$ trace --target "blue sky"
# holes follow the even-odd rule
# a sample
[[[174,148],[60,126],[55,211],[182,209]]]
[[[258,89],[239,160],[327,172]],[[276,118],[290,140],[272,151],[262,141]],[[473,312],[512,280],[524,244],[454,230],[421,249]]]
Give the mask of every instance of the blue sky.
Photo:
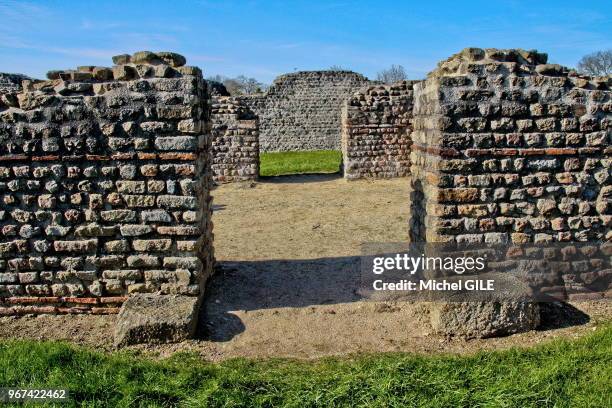
[[[79,65],[111,65],[111,55],[142,50],[171,50],[186,55],[189,64],[201,67],[206,76],[218,74],[233,76],[243,74],[270,83],[278,74],[300,70],[325,69],[335,64],[375,78],[376,73],[392,64],[403,64],[411,78],[419,78],[435,67],[437,62],[468,46],[536,49],[549,53],[549,61],[573,67],[582,55],[598,50],[612,48],[612,1],[544,1],[489,0],[485,1],[339,1],[279,1],[266,0],[220,1],[207,0],[195,1],[102,1],[28,1],[0,0],[0,72],[18,72],[42,78],[48,70],[75,67]]]

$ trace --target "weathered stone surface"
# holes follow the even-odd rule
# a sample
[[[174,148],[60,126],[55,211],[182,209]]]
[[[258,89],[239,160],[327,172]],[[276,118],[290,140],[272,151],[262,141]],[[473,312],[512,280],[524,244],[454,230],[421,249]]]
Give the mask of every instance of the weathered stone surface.
[[[535,248],[506,258],[502,264],[505,274],[513,270],[519,260],[552,259],[557,281],[550,283],[539,272],[525,276],[535,295],[545,295],[551,290],[563,299],[586,294],[603,297],[606,289],[594,288],[585,274],[609,269],[610,259],[598,247],[611,236],[605,222],[611,215],[609,206],[596,203],[610,185],[610,147],[609,130],[604,137],[600,130],[610,128],[612,113],[609,106],[612,95],[609,82],[596,87],[597,78],[584,77],[580,82],[567,68],[545,63],[545,58],[536,52],[519,50],[477,50],[472,49],[455,55],[440,64],[425,81],[414,84],[414,99],[411,162],[412,185],[410,227],[411,241],[446,242],[483,246],[514,244]],[[596,249],[583,253],[578,251],[572,260],[559,249],[573,249],[573,243],[593,243]],[[521,311],[507,306],[508,314]],[[496,331],[484,326],[483,333]],[[547,258],[539,252],[544,250],[551,255]],[[491,313],[490,319],[499,319]]]
[[[129,237],[145,235],[150,233],[153,231],[153,227],[149,225],[131,224],[124,224],[119,227],[121,235],[125,237]]]
[[[0,73],[0,94],[9,94],[13,92],[17,92],[22,90],[22,81],[31,79],[28,76],[20,74],[16,74]]]
[[[137,213],[131,210],[109,210],[107,211],[101,211],[100,214],[103,221],[110,222],[131,222],[136,221]]]
[[[145,343],[156,343],[179,342],[191,338],[195,333],[199,308],[199,298],[192,296],[170,295],[134,294],[123,304],[117,319],[114,337],[114,343],[116,347],[121,347],[134,344]]]
[[[140,51],[133,54],[130,59],[130,62],[134,64],[147,64],[156,63],[159,61],[159,57],[154,53],[149,51]]]
[[[97,248],[98,240],[96,239],[92,239],[88,240],[66,241],[54,241],[54,247],[55,251],[60,252],[68,252],[85,253],[93,251]]]
[[[212,166],[213,180],[218,183],[223,183],[252,180],[257,180],[259,173],[259,121],[256,115],[243,103],[239,99],[231,97],[225,97],[214,95],[211,114],[212,122],[212,149],[213,161]]]
[[[133,55],[116,55],[113,68],[90,66],[51,73],[49,81],[20,80],[18,85],[11,77],[0,76],[0,278],[0,305],[10,296],[42,297],[31,300],[34,313],[116,313],[127,295],[134,293],[186,294],[197,297],[212,269],[211,179],[209,101],[206,85],[198,69],[182,67],[186,60],[178,54],[141,52]],[[192,269],[162,267],[163,259],[172,257],[188,259],[183,263],[171,262]],[[71,303],[57,300],[51,307],[45,297],[72,297]],[[185,245],[185,238],[193,238],[199,245]],[[8,109],[13,99],[18,112]],[[196,256],[199,262],[189,261]]]
[[[168,239],[153,239],[149,240],[133,240],[133,246],[134,250],[144,252],[161,252],[168,251],[172,244],[172,240]]]
[[[165,223],[169,223],[173,222],[173,218],[167,211],[163,210],[150,210],[146,211],[142,211],[140,214],[141,220],[145,222],[159,223],[157,222]]]
[[[118,65],[125,64],[126,64],[130,62],[131,56],[128,54],[120,54],[122,55],[113,56],[112,59],[113,63]]]
[[[567,69],[556,65],[546,64],[538,52],[518,50],[471,50],[457,54],[445,61],[423,81],[414,85],[414,99],[420,101],[414,108],[411,161],[415,187],[423,193],[417,199],[426,201],[428,206],[440,204],[459,204],[457,213],[445,214],[413,214],[414,238],[423,239],[427,235],[435,240],[448,241],[483,236],[485,242],[504,240],[508,236],[514,243],[582,241],[586,233],[576,221],[568,222],[581,211],[592,211],[593,198],[601,188],[596,180],[608,181],[609,170],[604,170],[610,153],[598,149],[590,151],[594,161],[585,155],[589,137],[597,147],[600,139],[594,135],[598,125],[608,128],[610,112],[604,106],[610,98],[610,90],[578,89],[569,86]],[[606,232],[596,224],[588,231],[589,239],[600,240]],[[586,99],[597,105],[594,116],[586,116],[582,104]],[[502,224],[482,218],[498,214],[506,218]],[[607,216],[607,210],[602,207],[597,216]],[[583,188],[593,191],[585,195],[577,192]],[[580,130],[580,123],[592,124]],[[508,83],[517,87],[509,90]],[[474,53],[482,57],[473,58]]]
[[[610,166],[610,80],[586,77],[546,63],[546,55],[532,51],[471,48],[444,61],[424,81],[374,87],[358,74],[343,72],[313,72],[282,75],[266,94],[222,99],[218,94],[209,106],[208,89],[197,67],[184,66],[185,60],[175,54],[144,52],[116,57],[114,69],[87,66],[51,74],[49,81],[24,80],[7,91],[0,85],[0,284],[0,296],[70,296],[102,303],[102,299],[143,292],[199,294],[212,265],[210,179],[222,182],[256,177],[260,127],[262,150],[339,149],[341,103],[347,98],[345,161],[347,175],[385,177],[412,173],[410,236],[413,241],[489,244],[577,242],[601,242],[612,239],[612,194]],[[522,330],[535,324],[533,306],[503,302],[466,306],[449,306],[437,315],[440,330],[473,336],[488,336]],[[581,296],[601,271],[609,270],[609,254],[588,250],[554,286]]]
[[[165,151],[176,151],[185,150],[189,151],[197,148],[197,138],[190,136],[173,136],[169,137],[159,137],[155,139],[155,147],[160,150]]]
[[[113,66],[112,72],[113,70],[113,77],[115,80],[122,81],[129,80],[135,78],[137,74],[135,70],[131,66],[123,65],[119,65],[114,67]]]
[[[436,332],[450,336],[461,336],[471,338],[475,337],[482,338],[507,335],[536,329],[540,321],[540,311],[538,303],[505,301],[497,302],[464,302],[432,303],[432,309],[430,313],[432,327]]]
[[[260,151],[327,150],[341,150],[341,109],[344,100],[355,91],[369,83],[368,79],[359,74],[348,71],[305,71],[278,76],[266,93],[237,98],[259,117],[260,125]]]
[[[411,137],[412,127],[413,93],[412,89],[414,81],[402,81],[392,85],[369,86],[360,90],[347,99],[342,111],[342,146],[344,170],[344,175],[347,179],[370,178],[383,178],[400,177],[409,175],[411,163],[410,158],[412,141]]]
[[[185,65],[186,63],[186,58],[181,55],[176,53],[170,52],[156,52],[156,55],[161,59],[167,64],[173,67],[180,67]]]

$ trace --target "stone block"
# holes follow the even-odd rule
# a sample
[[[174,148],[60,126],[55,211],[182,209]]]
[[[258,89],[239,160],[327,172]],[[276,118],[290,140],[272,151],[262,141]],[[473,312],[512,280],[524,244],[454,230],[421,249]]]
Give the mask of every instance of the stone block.
[[[157,137],[155,140],[155,147],[160,150],[165,151],[179,151],[183,150],[190,151],[197,149],[197,138],[192,136],[173,136],[171,137]]]
[[[122,306],[116,322],[114,341],[116,348],[141,343],[156,343],[179,342],[193,337],[196,330],[200,303],[198,297],[192,296],[168,295],[133,294]]]
[[[433,303],[430,314],[432,327],[435,331],[444,335],[472,338],[482,338],[502,336],[533,330],[538,327],[540,320],[540,309],[537,303],[509,301],[489,302],[461,302]]]

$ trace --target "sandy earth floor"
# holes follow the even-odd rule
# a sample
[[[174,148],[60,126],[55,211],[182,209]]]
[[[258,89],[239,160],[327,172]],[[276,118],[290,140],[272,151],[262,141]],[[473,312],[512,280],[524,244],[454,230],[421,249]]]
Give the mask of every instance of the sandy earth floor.
[[[426,305],[401,302],[373,302],[361,300],[358,294],[360,244],[367,242],[394,242],[407,241],[408,179],[348,182],[336,176],[294,176],[266,180],[256,184],[235,184],[218,187],[214,192],[214,224],[216,257],[219,263],[216,276],[211,281],[201,315],[199,339],[171,345],[135,346],[134,349],[162,356],[178,351],[194,351],[213,361],[234,357],[285,357],[308,358],[363,352],[391,351],[468,353],[480,350],[532,345],[557,336],[576,337],[594,329],[599,323],[612,319],[612,302],[586,302],[565,306],[551,307],[542,330],[500,338],[479,340],[448,339],[432,334]],[[105,349],[112,348],[113,316],[26,316],[18,318],[0,318],[0,338],[61,339]]]

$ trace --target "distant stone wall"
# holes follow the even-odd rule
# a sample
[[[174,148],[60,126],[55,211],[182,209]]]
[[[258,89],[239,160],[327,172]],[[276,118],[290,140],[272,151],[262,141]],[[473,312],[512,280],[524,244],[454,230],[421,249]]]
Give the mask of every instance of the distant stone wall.
[[[240,98],[260,119],[260,147],[263,152],[279,151],[324,150],[341,150],[341,111],[344,100],[361,88],[370,83],[366,78],[359,74],[347,71],[306,71],[279,76],[265,94],[246,96]]]
[[[601,243],[612,240],[612,79],[584,77],[557,65],[546,64],[546,55],[534,51],[467,49],[443,62],[425,81],[414,85],[414,124],[411,168],[413,187],[410,234],[413,241],[450,242],[463,244],[534,245],[575,242]],[[585,259],[567,264],[562,281],[550,282],[551,290],[565,290],[577,300],[594,280],[610,278],[609,248],[592,246]],[[563,259],[568,254],[556,253],[552,259]],[[596,298],[606,296],[603,292],[587,294]]]
[[[17,74],[12,74],[0,73],[0,110],[6,109],[10,106],[18,105],[17,95],[22,91],[22,81],[31,79],[25,75]]]
[[[24,81],[23,91],[14,98],[1,98],[0,115],[0,315],[27,313],[115,313],[128,294],[141,293],[200,295],[212,268],[213,257],[211,223],[209,110],[204,82],[199,68],[184,66],[185,59],[178,54],[140,52],[113,58],[115,67],[81,67],[74,71],[53,71],[48,74],[50,81]]]
[[[213,96],[212,101],[211,119],[212,123],[212,168],[213,180],[218,183],[225,183],[238,181],[257,180],[259,173],[259,131],[258,118],[238,99],[228,96]]]
[[[381,178],[402,177],[410,174],[410,154],[412,125],[413,85],[414,81],[404,81],[391,85],[378,85],[365,88],[352,95],[345,103],[342,115],[342,147],[344,167],[344,175],[347,179],[370,178]]]
[[[31,79],[23,74],[18,74],[0,73],[0,93],[5,94],[5,95],[14,92],[20,92],[22,88],[22,81]],[[2,102],[0,99],[0,105]]]

